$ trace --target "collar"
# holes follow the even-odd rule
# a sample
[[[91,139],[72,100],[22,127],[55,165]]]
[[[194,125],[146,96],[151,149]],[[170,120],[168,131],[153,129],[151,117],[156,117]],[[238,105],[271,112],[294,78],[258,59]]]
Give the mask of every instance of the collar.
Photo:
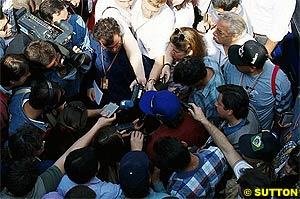
[[[224,133],[227,137],[228,136],[234,133],[239,130],[244,126],[247,124],[247,120],[246,118],[244,119],[238,124],[234,126],[230,126],[229,128],[229,126],[225,126],[223,127]]]
[[[0,84],[0,91],[5,94],[8,95],[12,95],[12,90],[8,90],[4,89]]]

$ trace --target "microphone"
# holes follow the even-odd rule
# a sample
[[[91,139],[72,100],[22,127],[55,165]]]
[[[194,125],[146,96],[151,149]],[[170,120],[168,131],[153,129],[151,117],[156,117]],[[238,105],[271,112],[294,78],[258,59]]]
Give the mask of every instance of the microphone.
[[[131,100],[122,100],[120,103],[120,108],[124,110],[128,110],[130,108],[134,107],[134,102]]]

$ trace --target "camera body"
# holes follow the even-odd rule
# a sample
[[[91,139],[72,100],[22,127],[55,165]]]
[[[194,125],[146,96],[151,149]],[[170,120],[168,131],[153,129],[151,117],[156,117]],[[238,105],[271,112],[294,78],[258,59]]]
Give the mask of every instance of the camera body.
[[[32,14],[29,11],[28,13],[24,7],[16,11],[15,15],[18,27],[21,29],[19,30],[31,38],[29,39],[36,40],[38,39],[50,42],[61,55],[64,60],[63,65],[68,68],[79,68],[84,62],[86,56],[82,53],[76,53],[72,50],[69,50],[65,47],[69,41],[70,42],[73,31],[72,26],[66,21],[60,21],[55,23],[56,26],[54,26]]]

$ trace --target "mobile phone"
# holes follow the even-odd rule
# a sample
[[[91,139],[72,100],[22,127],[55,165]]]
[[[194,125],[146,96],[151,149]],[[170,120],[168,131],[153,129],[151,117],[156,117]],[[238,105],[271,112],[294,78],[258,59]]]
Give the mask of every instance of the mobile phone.
[[[291,123],[293,119],[294,115],[292,112],[286,112],[282,114],[281,113],[281,117],[279,121],[279,125],[284,126],[287,124]]]
[[[110,103],[106,105],[102,111],[101,110],[100,114],[103,115],[107,112],[109,112],[107,116],[105,117],[110,118],[112,116],[119,107],[117,104],[110,102]]]
[[[132,123],[124,123],[126,124],[121,124],[117,126],[117,130],[119,131],[123,131],[124,130],[129,131],[134,130],[134,124]]]

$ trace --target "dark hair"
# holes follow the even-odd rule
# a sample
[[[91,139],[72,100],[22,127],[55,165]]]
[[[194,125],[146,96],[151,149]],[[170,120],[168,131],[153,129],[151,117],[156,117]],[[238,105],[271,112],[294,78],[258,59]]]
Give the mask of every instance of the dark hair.
[[[69,190],[66,194],[64,198],[65,199],[84,198],[82,199],[94,199],[96,198],[96,194],[92,189],[87,186],[81,185],[77,185]]]
[[[10,157],[13,161],[25,159],[29,158],[33,158],[41,153],[43,149],[42,131],[38,128],[33,126],[25,126],[16,130],[16,133],[9,137],[8,144],[8,152]]]
[[[182,108],[181,108],[179,112],[177,114],[176,118],[172,120],[162,120],[163,124],[170,128],[175,129],[182,124],[185,118],[186,114]]]
[[[121,32],[120,27],[116,20],[114,18],[110,17],[106,18],[103,18],[99,20],[98,20],[93,29],[93,35],[95,40],[98,41],[101,39],[105,40],[105,41],[104,45],[107,46],[113,44],[114,40],[113,36],[116,34],[121,35]]]
[[[39,16],[43,19],[49,22],[52,22],[53,18],[53,14],[59,14],[65,7],[65,2],[62,0],[45,0],[40,4],[39,11]]]
[[[238,7],[240,0],[214,0],[210,1],[212,2],[214,8],[220,8],[224,10],[225,11],[231,11],[234,7]]]
[[[92,145],[95,149],[96,154],[100,162],[114,163],[119,162],[125,153],[128,152],[127,148],[125,144],[120,136],[117,131],[117,127],[115,126],[109,126],[99,130],[94,137],[92,143]]]
[[[189,164],[191,160],[190,153],[187,147],[182,144],[181,141],[176,138],[168,136],[166,136],[157,139],[153,146],[154,155],[156,164],[159,168],[164,169],[178,170],[182,170]]]
[[[124,193],[124,194],[126,197],[127,198],[144,198],[149,195],[149,188],[150,186],[149,177],[144,179],[139,183],[139,187],[138,190],[122,186],[122,182],[121,184],[121,188]]]
[[[64,165],[64,167],[66,171],[67,176],[74,182],[78,184],[81,184],[89,182],[96,175],[98,171],[98,161],[96,157],[93,149],[89,147],[87,147],[83,148],[77,149],[69,153],[69,154],[66,158]]]
[[[31,41],[24,51],[24,55],[25,55],[27,59],[34,63],[42,64],[45,67],[51,63],[56,57],[56,50],[52,44],[46,41],[40,40],[33,40],[35,41]]]
[[[180,83],[189,86],[193,85],[197,83],[201,80],[205,78],[207,74],[207,71],[204,63],[202,59],[203,58],[191,57],[185,57],[184,59],[177,64],[176,64],[174,69],[173,78],[175,83]]]
[[[29,96],[29,103],[34,109],[38,109],[38,110],[42,109],[46,110],[53,109],[55,106],[60,100],[63,94],[62,90],[59,86],[58,84],[45,80],[41,80],[43,81],[37,81],[33,82]]]
[[[33,188],[35,184],[38,177],[38,170],[37,170],[35,162],[31,159],[27,159],[20,161],[16,161],[9,165],[8,169],[7,170],[7,182],[6,187],[10,193],[11,193],[18,197],[23,197],[30,192]]]
[[[88,116],[86,107],[84,103],[80,101],[74,101],[67,103],[62,112],[61,111],[58,117],[58,124],[62,126],[70,129],[73,131],[79,131],[86,127],[87,120],[87,116]]]
[[[217,87],[218,93],[219,91],[222,95],[222,104],[223,102],[225,108],[227,109],[231,109],[236,119],[246,118],[248,116],[249,108],[249,98],[244,88],[240,86],[231,84],[226,84],[228,85],[222,85]]]
[[[7,54],[1,59],[0,66],[1,66],[0,71],[1,76],[0,83],[3,86],[11,86],[11,82],[9,81],[18,81],[25,73],[29,71],[29,63],[24,56],[25,55],[13,54]]]
[[[264,175],[261,170],[257,169],[247,168],[249,169],[245,169],[243,173],[237,181],[241,188],[241,192],[244,193],[244,189],[250,189],[254,191],[254,189],[259,188],[270,188],[271,184],[271,180],[267,177],[269,176]],[[251,198],[255,197],[252,194]],[[247,197],[248,196],[242,195],[245,197]],[[258,198],[262,198],[261,196]],[[268,196],[267,198],[269,198]]]

